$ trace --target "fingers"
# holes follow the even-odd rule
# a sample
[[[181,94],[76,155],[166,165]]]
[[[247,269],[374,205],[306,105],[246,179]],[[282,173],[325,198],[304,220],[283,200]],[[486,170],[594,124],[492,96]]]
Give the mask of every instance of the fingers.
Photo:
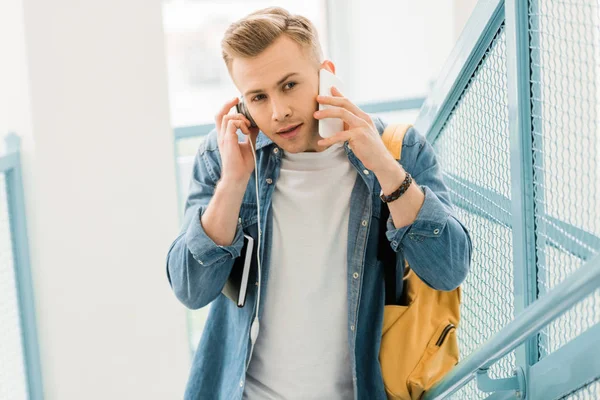
[[[346,131],[342,131],[335,134],[335,135],[328,138],[322,139],[318,141],[318,145],[327,147],[333,144],[338,143],[342,143],[350,140],[350,139],[355,132],[354,130],[348,130]]]
[[[217,130],[218,134],[221,130],[222,122],[224,116],[225,116],[230,112],[231,108],[235,106],[238,102],[239,98],[236,97],[225,104],[214,117]]]
[[[317,101],[322,104],[330,105],[344,108],[369,123],[371,119],[368,114],[363,111],[357,106],[344,96],[336,87],[332,87],[332,92],[333,96],[323,96],[319,95],[317,98]]]
[[[248,135],[250,134],[249,127],[250,123],[246,120],[245,122],[242,118],[238,119],[229,119],[227,122],[227,127],[226,132],[227,136],[235,136],[237,139],[237,129],[240,129],[244,134]]]
[[[240,148],[244,151],[246,151],[253,152],[256,147],[256,145],[257,135],[255,134],[254,133],[252,129],[250,129],[250,135],[246,135],[243,142],[240,143]]]
[[[238,128],[244,132],[249,132],[247,125],[242,119],[229,119],[224,127],[223,132],[218,139],[218,145],[221,152],[223,158],[232,156],[234,154],[239,153],[240,149],[240,145],[237,133]]]
[[[343,97],[343,95],[339,89],[337,87],[333,86],[332,85],[331,91],[334,96],[339,97]]]
[[[243,125],[247,127],[251,125],[250,121],[244,116],[241,114],[237,113],[235,114],[230,114],[226,115],[222,118],[221,125],[221,129],[219,129],[218,134],[219,137],[229,132],[229,121],[239,121],[241,122],[240,126]],[[241,127],[243,133],[247,134]],[[232,132],[235,133],[235,130]]]
[[[222,130],[224,131],[219,139],[220,144],[225,146],[233,144],[237,147],[239,142],[237,131],[239,129],[248,136],[250,133],[246,122],[240,119],[229,119],[226,124],[225,128]]]
[[[350,129],[357,127],[361,127],[368,126],[368,122],[345,108],[339,106],[330,108],[317,111],[313,114],[316,119],[337,118],[342,119],[346,123]]]

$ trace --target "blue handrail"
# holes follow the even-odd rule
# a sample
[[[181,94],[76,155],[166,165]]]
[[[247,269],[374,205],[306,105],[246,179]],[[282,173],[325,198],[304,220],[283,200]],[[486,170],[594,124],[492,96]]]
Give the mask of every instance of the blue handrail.
[[[494,335],[475,352],[457,365],[445,378],[426,393],[422,400],[443,399],[456,391],[473,379],[479,370],[486,369],[520,345],[528,338],[535,334],[555,319],[600,287],[600,254],[598,254],[552,290],[529,306],[525,310],[506,326]]]
[[[0,173],[5,174],[6,191],[7,195],[10,230],[12,245],[20,321],[21,325],[23,352],[29,399],[43,400],[43,392],[42,379],[33,288],[30,265],[27,225],[25,214],[25,202],[20,157],[20,138],[15,134],[10,134],[5,138],[7,153],[0,157]]]
[[[514,0],[480,0],[460,39],[421,110],[414,126],[434,144],[456,109],[488,53],[494,53],[493,43],[497,43],[497,32],[506,32],[505,54],[491,54],[498,60],[505,56],[506,77],[499,68],[491,79],[498,84],[504,77],[507,86],[497,85],[494,93],[489,93],[498,104],[507,102],[508,113],[506,139],[510,138],[510,163],[492,166],[499,168],[510,168],[511,198],[497,192],[491,187],[483,187],[461,177],[447,174],[447,184],[454,193],[477,193],[477,203],[471,198],[452,197],[455,204],[472,215],[490,220],[494,225],[509,229],[512,234],[513,255],[511,268],[514,279],[514,310],[516,317],[463,360],[443,379],[426,393],[425,400],[446,398],[459,390],[476,377],[479,389],[485,392],[495,392],[488,399],[522,398],[539,399],[559,398],[600,378],[600,353],[600,326],[597,315],[580,316],[582,333],[559,349],[542,359],[539,353],[538,333],[600,287],[600,240],[593,230],[588,231],[559,219],[542,205],[544,170],[538,142],[538,156],[533,155],[531,109],[530,70],[542,67],[529,59],[530,46],[529,15],[539,11],[529,2]],[[545,251],[536,246],[539,236],[548,249],[572,256],[587,262],[546,294],[539,294],[539,273],[546,273]],[[508,355],[515,350],[516,377],[491,381],[486,370]],[[491,128],[486,123],[486,116],[474,114],[469,121],[482,129]],[[598,306],[598,297],[590,297],[585,303],[595,311]],[[495,155],[506,150],[494,147]],[[537,170],[534,184],[533,162]],[[569,271],[574,265],[564,265]],[[504,89],[509,94],[504,98]],[[590,321],[596,324],[589,328]],[[449,157],[460,157],[459,153]]]

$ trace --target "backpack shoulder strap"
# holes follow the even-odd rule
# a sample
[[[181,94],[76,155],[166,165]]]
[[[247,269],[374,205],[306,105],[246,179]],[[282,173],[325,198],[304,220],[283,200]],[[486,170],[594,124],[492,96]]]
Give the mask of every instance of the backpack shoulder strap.
[[[406,133],[413,125],[407,124],[389,124],[385,129],[382,135],[382,139],[385,145],[389,152],[393,155],[396,160],[400,160],[401,156],[403,139]]]
[[[387,226],[387,221],[389,217],[389,209],[386,203],[381,205],[378,250],[378,258],[383,262],[384,270],[385,294],[385,305],[397,305],[402,294],[403,290],[403,283],[404,271],[400,272],[396,271],[396,254],[391,248],[386,236]],[[386,147],[396,160],[400,160],[403,140],[406,133],[412,125],[406,124],[389,124],[385,129],[382,135],[382,139]]]

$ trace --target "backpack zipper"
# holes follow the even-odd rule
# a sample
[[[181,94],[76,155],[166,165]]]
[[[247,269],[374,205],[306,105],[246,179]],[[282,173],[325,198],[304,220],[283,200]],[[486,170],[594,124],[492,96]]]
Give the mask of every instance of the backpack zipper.
[[[443,331],[440,336],[440,337],[436,343],[437,348],[438,347],[442,345],[443,343],[450,330],[455,329],[455,326],[452,324],[448,324]]]

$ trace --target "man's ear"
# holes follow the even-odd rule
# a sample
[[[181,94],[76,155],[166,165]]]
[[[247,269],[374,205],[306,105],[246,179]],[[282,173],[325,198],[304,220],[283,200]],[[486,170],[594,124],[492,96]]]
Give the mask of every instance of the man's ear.
[[[334,63],[330,60],[326,60],[321,64],[320,69],[325,69],[334,74],[335,74],[335,67]]]

